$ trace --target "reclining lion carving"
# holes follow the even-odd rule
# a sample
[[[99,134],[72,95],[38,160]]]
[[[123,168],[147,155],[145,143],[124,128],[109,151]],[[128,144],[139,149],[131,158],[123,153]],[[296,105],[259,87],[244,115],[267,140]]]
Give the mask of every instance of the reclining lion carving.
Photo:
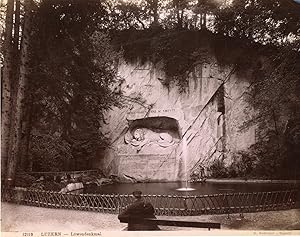
[[[165,132],[157,132],[147,128],[136,128],[135,130],[129,131],[125,134],[124,140],[126,144],[129,144],[135,147],[137,147],[137,151],[140,151],[144,146],[148,146],[153,144],[157,144],[161,147],[167,147],[171,146],[175,144],[175,142],[173,138],[169,133]]]

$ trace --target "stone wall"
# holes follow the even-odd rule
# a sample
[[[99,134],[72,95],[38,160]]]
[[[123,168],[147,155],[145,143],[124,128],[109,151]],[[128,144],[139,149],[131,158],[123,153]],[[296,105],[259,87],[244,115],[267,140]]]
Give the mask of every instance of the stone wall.
[[[233,153],[241,149],[247,149],[254,141],[253,129],[249,132],[240,132],[237,127],[246,119],[242,111],[248,107],[247,101],[243,100],[243,94],[249,84],[245,78],[240,79],[230,67],[221,67],[213,59],[210,64],[198,64],[190,74],[188,80],[188,87],[186,93],[180,93],[176,85],[172,84],[167,88],[164,84],[166,77],[160,66],[149,63],[142,65],[138,63],[130,64],[123,62],[119,64],[119,76],[123,79],[116,89],[122,91],[124,95],[124,107],[114,109],[107,114],[106,119],[107,123],[102,130],[109,138],[112,144],[102,154],[94,165],[100,168],[104,168],[110,174],[146,181],[162,180],[167,181],[183,180],[187,169],[189,173],[201,167],[208,168],[215,159],[224,159],[229,161]],[[186,152],[182,152],[185,145],[187,147]]]
[[[224,99],[225,103],[225,119],[226,133],[225,138],[226,154],[225,165],[228,165],[233,162],[234,156],[237,152],[247,150],[251,145],[255,143],[256,133],[257,129],[256,125],[251,126],[244,130],[243,127],[244,123],[252,119],[255,111],[247,102],[249,94],[250,78],[245,72],[244,76],[240,75],[233,75],[228,82],[224,86],[225,95]]]

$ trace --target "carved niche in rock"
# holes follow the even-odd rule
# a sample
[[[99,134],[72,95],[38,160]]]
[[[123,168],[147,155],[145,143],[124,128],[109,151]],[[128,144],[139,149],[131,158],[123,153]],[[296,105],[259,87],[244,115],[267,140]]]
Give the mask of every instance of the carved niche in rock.
[[[179,142],[180,136],[178,125],[177,121],[174,119],[166,117],[152,117],[148,118],[140,119],[135,120],[130,123],[129,129],[125,135],[124,139],[125,143],[137,148],[138,153],[142,148],[146,146],[150,146],[154,145],[163,148],[169,147]]]

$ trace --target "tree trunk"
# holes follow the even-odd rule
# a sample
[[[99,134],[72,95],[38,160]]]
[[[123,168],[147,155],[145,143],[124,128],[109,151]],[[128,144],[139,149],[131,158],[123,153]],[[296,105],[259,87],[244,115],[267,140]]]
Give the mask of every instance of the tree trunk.
[[[20,152],[21,130],[22,132],[21,126],[23,111],[25,95],[25,90],[27,82],[28,67],[29,57],[29,46],[30,40],[31,24],[32,18],[30,8],[31,8],[31,4],[30,0],[24,0],[24,11],[25,11],[22,43],[21,48],[21,58],[20,71],[20,75],[17,88],[17,95],[15,109],[15,117],[11,120],[13,120],[13,131],[10,131],[13,133],[13,137],[12,141],[11,150],[7,165],[7,175],[8,185],[13,185],[15,180],[15,175],[19,156]]]
[[[203,15],[203,29],[206,29],[207,27],[207,15],[205,12]]]
[[[181,10],[180,4],[180,0],[173,0],[173,2],[175,10],[176,17],[177,21],[176,26],[177,29],[181,29],[182,27],[182,21],[180,17],[181,13],[180,15],[180,8]]]
[[[13,22],[13,18],[14,0],[7,0],[7,5],[5,25],[5,29],[4,52],[4,62],[2,84],[2,109],[1,114],[2,118],[1,123],[1,166],[2,176],[1,174],[2,180],[6,175],[6,168],[8,156],[9,146],[10,123],[11,119],[11,88],[12,66],[12,36]]]
[[[177,22],[177,29],[182,29],[182,19],[180,17],[180,11],[177,6],[176,10]]]
[[[159,26],[159,22],[158,21],[159,17],[158,12],[158,0],[154,0],[153,3],[153,19],[154,17],[153,26],[155,27]]]
[[[10,80],[11,80],[11,105],[10,116],[11,120],[10,127],[9,141],[8,156],[10,156],[12,152],[14,141],[14,135],[15,125],[13,121],[16,115],[16,111],[17,95],[19,76],[20,64],[19,39],[20,35],[20,0],[14,0],[15,2],[14,21],[13,28],[14,32],[12,42],[12,55],[13,59],[12,68],[12,72]]]
[[[202,30],[202,25],[203,17],[202,13],[200,13],[200,27]]]
[[[14,54],[18,54],[19,50],[20,40],[19,42],[20,32],[20,0],[15,0],[15,16],[14,29],[13,46],[14,50]]]
[[[15,12],[14,17],[15,15],[14,25],[13,44],[13,53],[12,51],[13,59],[14,59],[13,62],[12,67],[13,73],[11,81],[12,89],[11,87],[12,93],[12,98],[15,98],[16,96],[15,92],[16,94],[17,87],[16,89],[18,79],[19,77],[20,57],[19,58],[20,53],[20,49],[19,51],[20,45],[20,0],[15,0]]]
[[[29,155],[30,138],[31,134],[32,126],[32,112],[33,114],[32,107],[32,99],[28,91],[29,90],[27,87],[26,99],[28,102],[24,108],[24,118],[22,124],[21,149],[20,147],[21,154],[20,152],[20,169],[23,171],[28,171],[28,172],[32,171],[32,162]],[[27,100],[27,98],[31,98],[29,99]]]

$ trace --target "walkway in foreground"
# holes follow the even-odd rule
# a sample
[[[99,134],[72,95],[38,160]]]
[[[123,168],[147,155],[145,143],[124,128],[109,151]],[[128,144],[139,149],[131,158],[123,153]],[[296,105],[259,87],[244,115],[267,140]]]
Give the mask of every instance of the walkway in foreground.
[[[94,212],[77,211],[71,210],[53,209],[25,206],[6,203],[2,203],[1,212],[2,221],[1,226],[2,231],[6,232],[17,231],[33,231],[37,232],[42,231],[67,231],[115,231],[124,229],[127,225],[119,222],[116,214],[106,214]],[[222,225],[222,229],[247,230],[300,230],[300,209],[292,209],[294,210],[265,212],[255,213],[245,213],[243,219],[240,218],[238,214],[232,214],[228,220],[227,215],[218,215],[214,216],[210,215],[197,216],[163,217],[158,218],[164,218],[180,220],[205,221],[220,222]],[[196,230],[192,228],[174,227],[162,227],[162,230]]]

